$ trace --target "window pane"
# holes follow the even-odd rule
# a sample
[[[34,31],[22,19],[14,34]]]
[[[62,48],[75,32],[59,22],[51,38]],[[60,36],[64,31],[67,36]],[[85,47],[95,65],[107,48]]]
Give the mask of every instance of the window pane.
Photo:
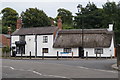
[[[48,41],[48,36],[43,36],[43,43],[47,43]]]
[[[42,51],[44,53],[48,53],[48,48],[43,48]]]
[[[64,52],[71,53],[71,48],[64,48]]]
[[[25,36],[23,35],[20,36],[20,41],[25,41]]]

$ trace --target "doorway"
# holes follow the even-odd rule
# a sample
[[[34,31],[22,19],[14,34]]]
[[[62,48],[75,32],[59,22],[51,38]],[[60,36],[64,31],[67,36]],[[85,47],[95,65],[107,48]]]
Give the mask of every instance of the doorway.
[[[78,53],[79,51],[79,59],[80,57],[83,58],[84,56],[84,52],[83,47],[79,47],[78,51],[79,49]]]
[[[20,53],[25,54],[25,45],[18,45],[20,46],[16,46],[16,53],[18,54],[22,54]]]

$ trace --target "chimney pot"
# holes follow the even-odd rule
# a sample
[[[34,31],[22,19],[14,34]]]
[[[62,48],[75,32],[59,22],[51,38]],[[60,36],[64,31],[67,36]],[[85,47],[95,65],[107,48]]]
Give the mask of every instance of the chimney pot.
[[[108,32],[109,31],[113,31],[113,24],[109,24]]]

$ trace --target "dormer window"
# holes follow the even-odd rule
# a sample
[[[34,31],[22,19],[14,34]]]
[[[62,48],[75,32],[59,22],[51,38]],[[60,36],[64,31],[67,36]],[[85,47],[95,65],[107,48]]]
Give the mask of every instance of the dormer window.
[[[43,36],[43,43],[48,43],[48,36]]]

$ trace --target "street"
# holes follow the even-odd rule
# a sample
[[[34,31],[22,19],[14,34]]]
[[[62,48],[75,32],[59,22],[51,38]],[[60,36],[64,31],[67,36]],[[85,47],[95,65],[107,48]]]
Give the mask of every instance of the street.
[[[112,69],[111,66],[112,64],[116,63],[116,59],[97,59],[99,60],[93,59],[87,60],[83,59],[77,60],[65,60],[67,59],[61,60],[51,60],[53,59],[47,60],[17,60],[7,59],[3,59],[2,62],[2,77],[5,78],[64,78],[68,79],[75,78],[118,78],[118,71]]]

